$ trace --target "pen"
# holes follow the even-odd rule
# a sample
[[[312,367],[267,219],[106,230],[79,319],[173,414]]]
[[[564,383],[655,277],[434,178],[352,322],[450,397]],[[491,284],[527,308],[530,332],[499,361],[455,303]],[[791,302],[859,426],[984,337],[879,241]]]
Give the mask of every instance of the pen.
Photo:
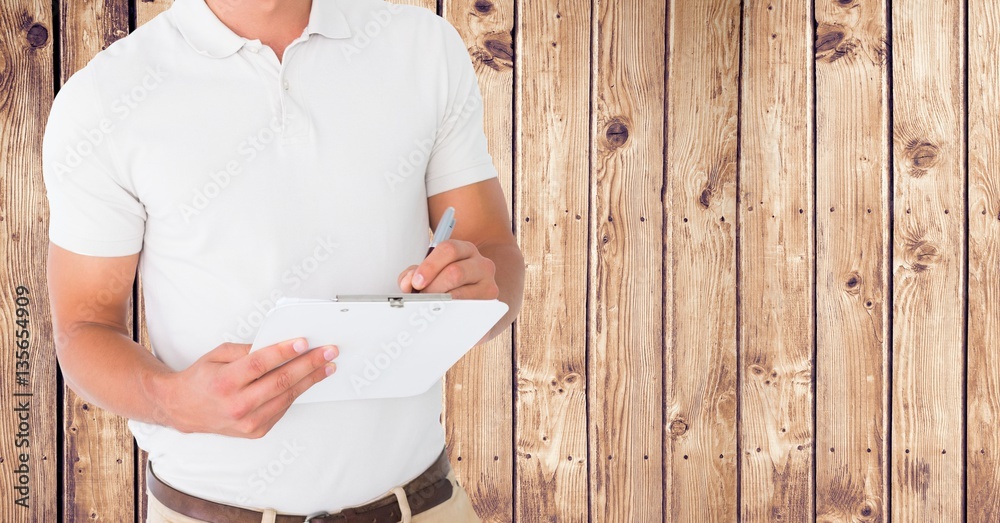
[[[455,211],[453,207],[448,207],[444,213],[437,226],[435,232],[431,241],[425,258],[431,254],[436,246],[449,238],[455,225],[456,221],[454,217]],[[421,291],[413,288],[412,293],[419,293]]]
[[[445,211],[437,226],[425,257],[430,255],[438,244],[447,240],[450,236],[456,223],[456,220],[454,216],[456,210],[452,207],[448,207]]]

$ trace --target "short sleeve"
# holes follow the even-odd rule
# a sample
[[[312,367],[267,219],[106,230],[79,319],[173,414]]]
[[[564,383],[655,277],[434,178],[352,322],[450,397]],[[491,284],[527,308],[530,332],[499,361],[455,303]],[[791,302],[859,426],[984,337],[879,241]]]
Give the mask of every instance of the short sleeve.
[[[444,113],[427,166],[426,175],[426,193],[430,196],[469,184],[497,177],[497,173],[488,150],[488,145],[483,126],[483,104],[478,82],[469,53],[456,29],[442,18],[443,37],[445,45],[444,56],[446,62],[448,95]]]
[[[43,175],[49,207],[49,238],[52,243],[76,253],[94,256],[125,256],[141,251],[146,214],[143,204],[122,183],[122,173],[118,172],[110,141],[115,130],[115,120],[106,116],[105,105],[98,95],[92,70],[86,67],[67,81],[55,98],[47,123],[43,140]]]

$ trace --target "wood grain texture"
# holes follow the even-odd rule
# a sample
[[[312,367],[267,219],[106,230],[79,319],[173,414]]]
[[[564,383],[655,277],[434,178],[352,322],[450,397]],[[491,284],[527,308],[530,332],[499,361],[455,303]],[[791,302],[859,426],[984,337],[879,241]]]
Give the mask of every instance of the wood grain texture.
[[[964,330],[964,195],[963,4],[961,0],[922,3],[892,2],[894,218],[893,273],[893,349],[891,514],[894,521],[960,521],[962,514],[962,486],[964,459],[962,454]]]
[[[591,169],[590,222],[588,340],[588,384],[590,464],[590,512],[592,520],[606,522],[662,521],[663,382],[662,378],[663,218],[661,195],[663,190],[664,38],[666,19],[665,3],[651,5],[643,0],[596,0],[593,21],[591,132]]]
[[[813,383],[812,379],[813,325],[813,172],[812,85],[813,43],[811,10],[806,2],[750,0],[744,3],[744,20],[738,225],[739,246],[738,303],[741,412],[741,511],[743,522],[804,521],[813,517]]]
[[[130,0],[135,17],[137,27],[142,25],[161,13],[167,10],[172,4],[174,0]]]
[[[134,498],[134,441],[124,419],[86,402],[67,387],[64,393],[64,456],[63,487],[66,495],[62,501],[64,517],[69,521],[106,521],[115,522],[132,520],[135,515]],[[61,77],[64,82],[87,63],[92,57],[128,32],[128,5],[126,0],[106,0],[102,2],[83,3],[63,0],[60,6]],[[123,282],[108,282],[109,288],[131,288],[133,281]]]
[[[816,0],[815,9],[817,24],[816,45],[816,118],[817,264],[816,439],[816,520],[820,522],[887,522],[888,373],[889,183],[887,22],[885,1],[843,3],[837,0]]]
[[[968,437],[967,441],[968,481],[967,503],[969,523],[986,523],[995,521],[1000,513],[1000,432],[996,429],[1000,416],[1000,318],[1000,184],[1000,174],[995,166],[1000,165],[1000,121],[997,117],[1000,100],[1000,3],[990,0],[969,0],[968,11],[968,155],[969,175],[968,190],[969,229],[968,242],[969,269],[968,292]]]
[[[588,521],[588,503],[586,343],[589,105],[590,53],[590,7],[588,3],[565,5],[558,0],[520,0],[516,6],[515,34],[518,57],[515,63],[515,215],[517,238],[525,257],[525,302],[515,333],[515,479],[515,521]]]
[[[56,521],[58,512],[58,464],[60,451],[57,447],[58,418],[57,374],[52,333],[50,308],[44,270],[48,243],[47,235],[48,213],[41,168],[41,149],[44,123],[53,98],[53,25],[50,2],[15,0],[0,3],[0,261],[0,398],[0,520],[6,522]]]
[[[475,350],[445,377],[445,423],[453,467],[484,521],[858,521],[961,521],[994,523],[1000,513],[1000,306],[1000,119],[1000,3],[956,0],[810,0],[614,1],[392,0],[441,11],[465,39],[484,96],[485,128],[526,261],[525,309],[514,330]],[[44,271],[47,215],[40,163],[42,128],[53,93],[53,66],[64,79],[127,29],[126,3],[139,26],[167,9],[173,0],[60,0],[58,10],[37,0],[10,0],[0,10],[0,337],[15,340],[17,284],[31,291],[31,509],[12,504],[18,462],[15,341],[5,341],[0,368],[0,521],[130,521],[145,515],[144,452],[133,459],[130,433],[121,421],[58,389]],[[135,287],[134,337],[148,349],[140,284]]]
[[[665,492],[668,521],[732,522],[737,520],[736,361],[736,232],[733,219],[736,213],[737,140],[741,12],[740,1],[694,2],[679,0],[670,3],[667,121],[667,195],[666,310],[665,399],[668,408],[666,421]]]
[[[512,330],[507,330],[495,339],[469,353],[448,372],[445,381],[445,414],[446,440],[457,478],[466,490],[480,518],[486,522],[501,523],[513,520],[513,429],[513,393],[511,385],[512,359]],[[512,143],[513,55],[511,31],[513,27],[513,0],[484,1],[468,0],[447,0],[442,5],[442,15],[455,26],[465,41],[478,77],[484,105],[484,127],[492,157],[508,202],[511,202],[513,160]]]

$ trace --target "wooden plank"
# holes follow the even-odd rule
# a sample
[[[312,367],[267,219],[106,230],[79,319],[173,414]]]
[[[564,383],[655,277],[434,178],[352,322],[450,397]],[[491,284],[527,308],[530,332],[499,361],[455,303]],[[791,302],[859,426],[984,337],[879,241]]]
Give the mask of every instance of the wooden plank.
[[[670,3],[667,121],[667,254],[665,329],[667,350],[665,359],[666,437],[665,476],[666,511],[669,521],[731,522],[737,520],[736,359],[736,232],[732,218],[736,215],[737,135],[741,12],[740,1],[694,2],[679,0]]]
[[[893,346],[891,479],[892,519],[900,521],[961,521],[964,456],[962,452],[964,332],[964,193],[963,1],[959,0],[920,3],[892,2],[892,22],[894,211],[893,280]]]
[[[813,194],[812,64],[813,60],[812,13],[807,1],[746,1],[744,5],[739,200],[738,302],[740,377],[741,512],[743,521],[804,521],[813,517],[813,389],[811,360],[813,349]]]
[[[816,520],[822,522],[857,521],[887,521],[888,483],[888,368],[889,182],[887,26],[885,2],[844,3],[819,0],[814,5],[818,25],[816,37],[816,115],[817,267],[816,442]]]
[[[512,342],[512,330],[508,331],[468,354],[447,374],[445,382],[445,426],[449,452],[458,479],[468,492],[473,505],[482,520],[493,523],[511,522],[513,518],[513,468]],[[484,106],[484,127],[489,143],[489,148],[508,202],[511,198],[513,160],[512,145],[513,54],[511,34],[513,26],[513,0],[446,0],[442,6],[442,15],[458,29],[468,48],[477,73]]]
[[[590,200],[589,306],[588,315],[588,384],[590,463],[590,513],[593,521],[659,521],[663,519],[662,325],[663,213],[661,194],[663,188],[664,38],[666,19],[665,4],[651,6],[643,0],[597,0],[592,24],[594,61],[592,70],[591,141],[592,188]]]
[[[1000,123],[995,112],[1000,106],[1000,61],[1000,4],[992,0],[970,0],[968,7],[968,105],[969,225],[968,250],[969,262],[968,301],[968,435],[967,439],[968,489],[966,495],[969,523],[992,523],[1000,512],[1000,432],[996,429],[1000,414],[1000,329],[1000,277],[996,274],[1000,263],[1000,176],[996,166],[1000,164]]]
[[[558,0],[518,0],[515,12],[515,189],[515,230],[526,261],[525,302],[514,337],[516,390],[515,399],[515,521],[588,521],[586,337],[588,198],[588,147],[590,56],[590,10],[584,3],[567,8]]]
[[[63,486],[65,494],[63,501],[64,517],[70,521],[98,520],[115,522],[132,520],[136,515],[133,501],[134,483],[134,441],[125,419],[86,402],[66,387],[63,400],[64,457]],[[61,78],[64,82],[85,65],[95,54],[128,33],[128,5],[126,0],[113,0],[85,3],[62,0],[60,4],[60,62]],[[133,282],[108,282],[109,287],[131,288]]]
[[[167,10],[172,4],[174,0],[131,0],[133,12],[135,13],[136,23],[137,27],[142,25],[161,13]]]
[[[45,271],[48,214],[41,165],[41,149],[44,126],[53,95],[53,27],[51,3],[34,0],[13,0],[0,3],[0,260],[0,337],[3,355],[0,359],[0,472],[0,522],[58,521],[58,448],[57,374]]]

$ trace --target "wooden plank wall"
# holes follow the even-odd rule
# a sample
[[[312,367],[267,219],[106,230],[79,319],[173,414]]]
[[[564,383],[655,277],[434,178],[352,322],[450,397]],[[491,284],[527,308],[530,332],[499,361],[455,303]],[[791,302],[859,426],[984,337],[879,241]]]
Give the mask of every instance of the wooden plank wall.
[[[887,32],[886,1],[874,1],[847,8],[833,2],[816,3],[816,195],[817,275],[825,275],[817,279],[816,400],[816,521],[866,521],[885,517],[887,509],[887,452],[889,325],[889,265],[890,231],[889,166]]]
[[[743,21],[740,114],[740,151],[737,187],[737,213],[729,219],[737,221],[737,292],[738,394],[741,402],[737,421],[739,425],[741,515],[748,521],[804,521],[813,514],[812,463],[814,455],[812,358],[814,337],[814,207],[812,35],[811,8],[806,2],[744,2]],[[725,213],[720,213],[719,222],[726,222]]]
[[[736,232],[735,225],[740,61],[741,9],[740,0],[722,2],[671,2],[669,16],[668,49],[666,189],[664,199],[664,401],[667,409],[664,420],[664,506],[668,521],[724,522],[736,520],[738,498],[736,324]],[[709,498],[726,501],[706,503]],[[720,219],[729,215],[729,224]]]
[[[1000,178],[1000,3],[990,0],[706,0],[702,1],[406,0],[445,16],[462,34],[481,83],[487,136],[526,262],[526,303],[516,327],[468,356],[445,377],[445,423],[452,463],[484,521],[757,522],[1000,521]],[[63,387],[56,368],[45,279],[47,208],[39,163],[42,132],[54,92],[95,53],[170,7],[170,0],[13,0],[0,3],[0,426],[0,522],[141,521],[145,509],[144,460],[122,419],[85,402]],[[137,281],[133,335],[148,346]]]

